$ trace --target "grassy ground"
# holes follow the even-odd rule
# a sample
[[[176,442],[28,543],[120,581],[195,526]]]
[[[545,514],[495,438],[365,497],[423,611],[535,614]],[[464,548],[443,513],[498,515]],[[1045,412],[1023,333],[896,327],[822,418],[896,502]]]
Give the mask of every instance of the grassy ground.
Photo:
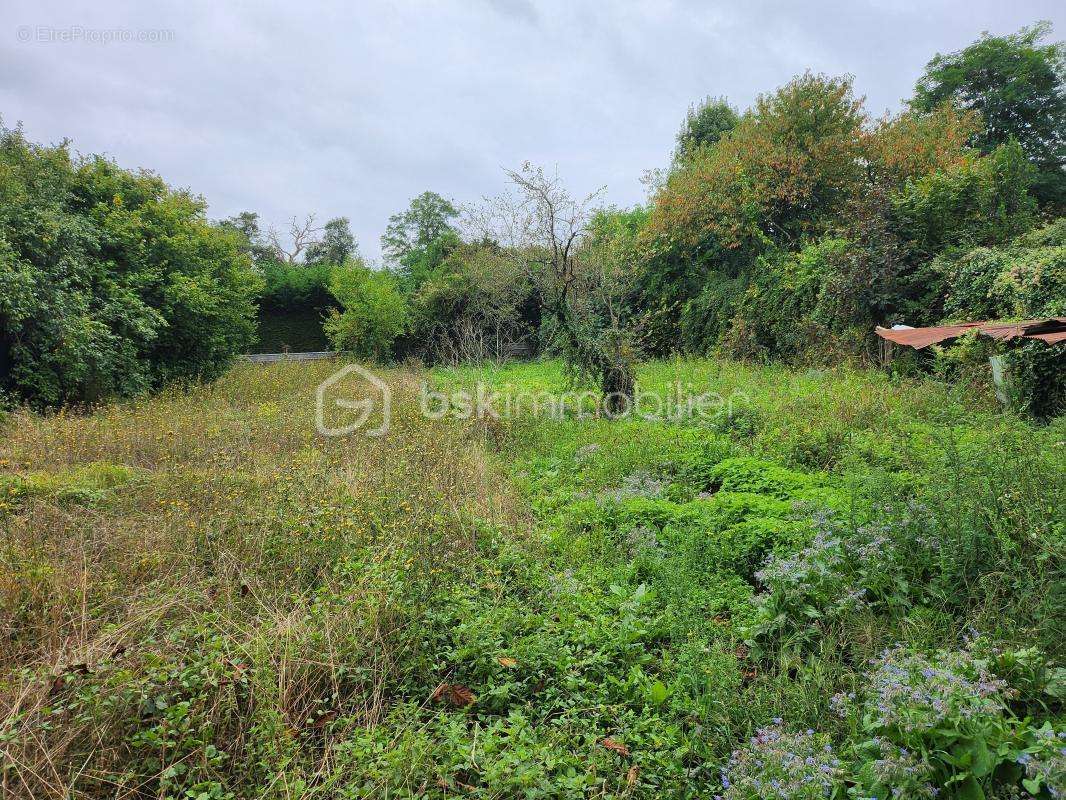
[[[484,381],[498,391],[564,391],[570,388],[558,363],[384,375],[394,390],[392,430],[384,437],[323,438],[314,431],[314,389],[337,365],[318,362],[238,367],[215,386],[106,408],[88,416],[13,414],[0,444],[0,744],[4,794],[16,797],[711,797],[889,796],[930,796],[1049,796],[1063,787],[1065,758],[1049,744],[1063,728],[1063,546],[1066,500],[1064,427],[1037,428],[942,386],[844,370],[803,373],[706,361],[645,364],[639,376],[643,390],[717,392],[730,412],[697,419],[423,419],[418,410],[422,380],[445,392]]]

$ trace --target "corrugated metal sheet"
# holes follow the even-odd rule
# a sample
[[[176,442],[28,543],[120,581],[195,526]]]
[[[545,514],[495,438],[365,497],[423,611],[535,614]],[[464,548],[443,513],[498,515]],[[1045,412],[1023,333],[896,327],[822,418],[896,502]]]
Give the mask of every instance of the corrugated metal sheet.
[[[956,338],[970,330],[977,329],[979,333],[1001,341],[1007,341],[1018,338],[1038,339],[1050,343],[1066,341],[1066,318],[1049,318],[1045,319],[1008,323],[988,322],[970,322],[951,325],[921,328],[885,328],[878,326],[875,330],[880,337],[886,340],[920,349],[944,341]]]

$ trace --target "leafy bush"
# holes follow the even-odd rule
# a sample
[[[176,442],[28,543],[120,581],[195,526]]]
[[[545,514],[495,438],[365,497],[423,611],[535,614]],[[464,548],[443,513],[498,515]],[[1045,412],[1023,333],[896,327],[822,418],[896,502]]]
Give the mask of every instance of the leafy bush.
[[[1046,421],[1066,412],[1066,347],[1031,340],[1015,348],[1007,354],[1008,374],[1010,388],[1008,394],[1010,404],[1015,408],[1029,412],[1037,419]]]
[[[793,502],[810,501],[816,498],[826,499],[825,495],[816,490],[826,487],[828,481],[825,477],[791,470],[763,459],[746,456],[723,459],[712,469],[710,487],[717,490],[755,493]]]
[[[1003,246],[973,249],[953,259],[944,258],[939,268],[950,276],[945,312],[955,320],[995,319],[1025,319],[1066,316],[1066,219],[1058,221],[1017,237]],[[1037,341],[1026,341],[1006,348],[1011,405],[1045,420],[1066,409],[1066,348]],[[1005,349],[983,343],[961,341],[945,352],[945,360],[959,370],[970,370],[988,381],[987,357]]]
[[[966,159],[956,166],[929,174],[908,182],[892,203],[903,236],[916,256],[928,258],[950,247],[970,247],[1004,241],[1027,230],[1033,222],[1037,204],[1028,193],[1034,171],[1017,143],[1003,144],[986,157]]]
[[[736,575],[749,582],[758,568],[770,552],[779,549],[787,549],[808,538],[809,526],[792,518],[791,505],[752,495],[722,493],[715,496],[706,515],[694,525],[674,524],[663,534],[668,536],[678,530],[688,530],[688,535],[675,546],[682,557],[707,575]]]
[[[505,356],[509,347],[531,336],[538,322],[528,277],[515,271],[513,262],[501,257],[499,248],[490,244],[455,244],[445,258],[430,271],[423,271],[418,287],[411,299],[411,330],[405,348],[439,363],[480,362],[486,359],[499,360]]]
[[[408,305],[396,287],[390,274],[357,266],[350,266],[336,271],[331,279],[330,290],[342,307],[343,311],[332,310],[325,323],[326,334],[336,349],[351,352],[359,356],[382,361],[391,355],[394,342],[406,329],[408,322]]]
[[[857,610],[871,606],[879,613],[901,614],[921,597],[934,597],[940,601],[963,566],[953,560],[955,553],[924,509],[915,507],[903,516],[883,508],[878,521],[865,523],[841,519],[831,512],[815,512],[813,519],[815,534],[812,541],[801,549],[781,555],[772,555],[755,577],[766,591],[757,597],[757,616],[749,633],[754,640],[780,642],[799,647],[820,637],[826,626]]]
[[[712,271],[707,277],[698,295],[684,303],[679,320],[680,334],[684,349],[690,352],[705,353],[726,335],[735,316],[735,311],[746,288],[748,280],[746,275],[728,276]]]
[[[0,388],[36,405],[92,402],[116,395],[131,396],[174,380],[216,379],[254,337],[255,298],[261,285],[234,233],[208,224],[203,200],[172,189],[150,172],[130,173],[102,157],[72,158],[66,144],[50,147],[29,143],[19,130],[1,130],[0,135],[0,368]]]
[[[1000,247],[973,249],[944,268],[950,271],[950,288],[945,305],[945,312],[952,319],[1012,319],[1066,315],[1066,218],[1020,236]]]

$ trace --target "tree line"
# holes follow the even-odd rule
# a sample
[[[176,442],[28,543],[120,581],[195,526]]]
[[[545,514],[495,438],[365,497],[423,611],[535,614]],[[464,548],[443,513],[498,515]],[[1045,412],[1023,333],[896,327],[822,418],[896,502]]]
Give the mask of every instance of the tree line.
[[[597,197],[573,198],[557,176],[530,165],[509,173],[512,192],[468,210],[457,227],[455,207],[435,195],[424,195],[399,217],[419,234],[388,237],[392,276],[408,310],[406,326],[396,331],[393,353],[458,359],[500,354],[508,339],[533,337],[540,352],[555,351],[611,394],[629,392],[637,359],[679,352],[805,364],[874,359],[877,352],[874,325],[928,325],[947,320],[1003,319],[1066,315],[1066,106],[1064,45],[1049,40],[1050,25],[1042,23],[1006,36],[985,36],[959,52],[933,57],[901,113],[872,119],[849,79],[805,73],[741,111],[713,96],[692,107],[681,127],[669,167],[653,176],[649,202],[627,210],[603,206]],[[1011,351],[1019,403],[1044,416],[1066,406],[1066,365],[1062,349],[1035,342]],[[988,347],[968,341],[937,356],[936,367],[959,379],[987,365]],[[360,350],[358,338],[348,338],[344,347]]]
[[[689,109],[667,168],[651,174],[648,201],[629,210],[606,206],[599,195],[574,197],[558,175],[529,164],[508,173],[509,192],[469,208],[427,191],[390,219],[382,241],[384,268],[371,270],[361,259],[347,219],[292,221],[287,237],[261,229],[252,211],[211,224],[200,199],[170,189],[150,172],[131,173],[101,158],[74,159],[65,144],[47,148],[27,142],[20,130],[5,130],[0,141],[0,360],[5,392],[46,405],[137,393],[171,380],[210,379],[253,338],[257,302],[266,313],[302,305],[319,310],[332,346],[375,360],[413,356],[436,363],[498,358],[517,351],[558,354],[611,397],[631,393],[636,360],[680,352],[806,364],[871,358],[875,351],[874,324],[926,325],[948,320],[1066,315],[1066,90],[1066,51],[1042,22],[1006,36],[984,35],[966,49],[932,58],[901,113],[871,119],[849,78],[805,73],[741,111],[722,97],[709,97]],[[1062,408],[1066,393],[1062,351],[1036,342],[1012,353],[1019,385],[1039,414]],[[960,376],[988,354],[968,341],[938,357],[938,366]]]

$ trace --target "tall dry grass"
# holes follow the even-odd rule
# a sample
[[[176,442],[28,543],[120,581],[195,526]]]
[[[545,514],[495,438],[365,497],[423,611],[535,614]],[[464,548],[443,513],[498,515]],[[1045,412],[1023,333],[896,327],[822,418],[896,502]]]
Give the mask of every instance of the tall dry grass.
[[[160,797],[166,795],[167,740],[142,746],[136,717],[155,694],[196,695],[190,714],[228,743],[229,770],[245,758],[271,763],[275,794],[285,795],[287,761],[295,749],[316,748],[310,762],[327,775],[331,762],[329,742],[310,740],[327,698],[329,711],[371,726],[381,715],[397,649],[408,646],[404,630],[417,616],[417,588],[455,575],[480,524],[521,528],[526,512],[486,463],[476,432],[455,423],[429,423],[418,414],[419,373],[398,369],[383,373],[396,396],[391,431],[385,438],[324,438],[314,431],[314,387],[338,367],[336,363],[241,365],[217,384],[102,408],[88,415],[15,413],[6,421],[0,453],[0,636],[0,752],[4,797]],[[277,753],[263,753],[265,740],[275,741]],[[188,765],[211,775],[211,764]],[[188,757],[204,761],[202,747]]]

